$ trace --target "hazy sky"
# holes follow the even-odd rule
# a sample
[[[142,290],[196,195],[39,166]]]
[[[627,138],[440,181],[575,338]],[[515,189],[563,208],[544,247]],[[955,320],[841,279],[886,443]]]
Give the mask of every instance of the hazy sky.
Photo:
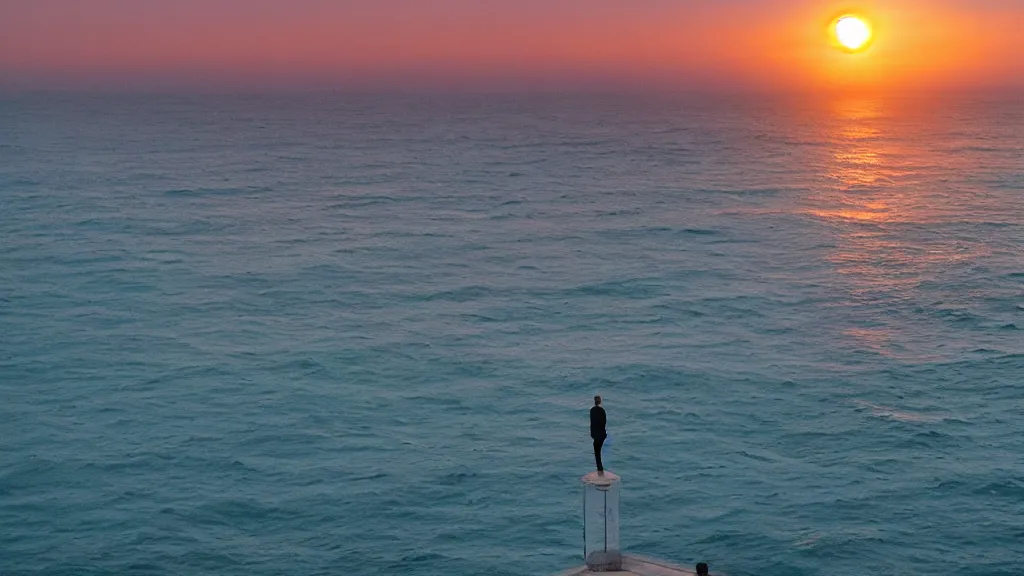
[[[511,88],[592,86],[636,88],[645,86],[695,90],[740,89],[799,91],[806,89],[927,89],[937,87],[1024,87],[1024,0],[870,0],[841,3],[803,0],[0,0],[0,87],[65,87],[234,86],[366,88]],[[871,19],[877,37],[869,53],[850,55],[830,47],[827,23],[844,12],[858,12]]]

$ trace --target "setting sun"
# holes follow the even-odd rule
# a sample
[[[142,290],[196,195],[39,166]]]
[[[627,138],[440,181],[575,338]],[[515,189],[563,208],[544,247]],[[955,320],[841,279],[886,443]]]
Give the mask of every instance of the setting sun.
[[[871,28],[867,21],[859,17],[850,15],[840,17],[835,23],[834,28],[835,36],[841,46],[847,50],[854,51],[864,48],[869,42],[872,36]]]

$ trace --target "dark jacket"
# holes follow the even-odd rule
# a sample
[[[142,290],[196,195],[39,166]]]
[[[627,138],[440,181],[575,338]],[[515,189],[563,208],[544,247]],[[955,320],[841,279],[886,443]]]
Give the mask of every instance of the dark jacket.
[[[593,406],[590,411],[590,420],[591,438],[596,439],[604,438],[607,436],[606,429],[606,414],[604,409],[599,406]]]

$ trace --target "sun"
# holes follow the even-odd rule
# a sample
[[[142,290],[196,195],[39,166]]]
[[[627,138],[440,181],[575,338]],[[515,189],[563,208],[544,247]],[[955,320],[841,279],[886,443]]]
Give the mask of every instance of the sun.
[[[868,45],[872,38],[872,30],[870,24],[864,19],[860,17],[852,15],[844,15],[836,20],[833,27],[833,31],[836,39],[841,47],[849,51],[857,51],[862,49]]]

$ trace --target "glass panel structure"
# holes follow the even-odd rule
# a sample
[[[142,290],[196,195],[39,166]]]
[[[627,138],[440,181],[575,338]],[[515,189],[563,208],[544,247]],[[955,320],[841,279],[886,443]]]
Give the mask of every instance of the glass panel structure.
[[[615,571],[621,569],[622,559],[619,538],[619,491],[621,483],[619,477],[607,470],[603,475],[593,472],[583,477],[584,493],[583,509],[584,529],[584,556],[588,568],[593,571]]]

